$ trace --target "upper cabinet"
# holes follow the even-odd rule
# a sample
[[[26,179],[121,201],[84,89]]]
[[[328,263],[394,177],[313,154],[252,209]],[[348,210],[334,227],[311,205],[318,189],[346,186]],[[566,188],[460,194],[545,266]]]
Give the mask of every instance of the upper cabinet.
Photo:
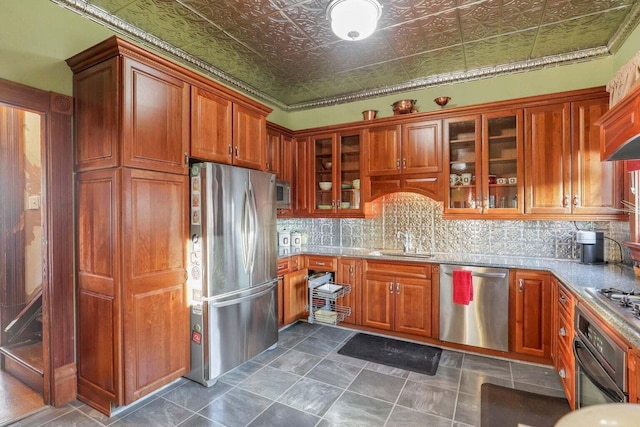
[[[312,199],[311,208],[312,212],[341,214],[349,216],[358,214],[362,212],[362,205],[360,195],[362,178],[361,163],[362,158],[361,141],[361,133],[357,131],[349,132],[343,132],[311,136],[311,165],[313,172],[313,189],[310,193]]]
[[[523,181],[523,159],[521,138],[522,132],[522,110],[507,110],[482,115],[448,119],[445,123],[446,154],[449,176],[449,190],[446,197],[445,212],[449,214],[477,214],[490,215],[519,214],[522,210],[521,206]]]
[[[93,67],[83,69],[74,75],[74,94],[77,106],[75,132],[76,148],[75,155],[76,171],[84,171],[111,167],[124,166],[183,174],[187,173],[187,161],[189,142],[189,85],[177,76],[127,57],[115,56]],[[119,87],[124,87],[124,92],[119,91]],[[123,137],[120,142],[120,131]]]
[[[191,157],[199,159],[222,163],[231,163],[233,150],[232,143],[232,102],[212,91],[193,86],[191,90]]]
[[[442,171],[442,139],[441,120],[429,120],[421,122],[387,126],[373,127],[367,130],[367,141],[366,158],[367,172],[368,176],[407,174],[437,173]]]
[[[525,156],[527,160],[525,213],[551,217],[569,215],[573,217],[597,215],[601,218],[622,219],[621,215],[614,210],[623,198],[622,165],[615,162],[600,162],[600,131],[596,122],[607,111],[608,101],[605,96],[592,99],[558,103],[525,109]]]
[[[261,170],[265,170],[265,149],[267,141],[266,122],[266,116],[263,112],[241,104],[233,102],[213,89],[205,89],[194,86],[192,90],[191,103],[191,127],[192,131],[191,144],[191,156],[200,160],[231,164]]]

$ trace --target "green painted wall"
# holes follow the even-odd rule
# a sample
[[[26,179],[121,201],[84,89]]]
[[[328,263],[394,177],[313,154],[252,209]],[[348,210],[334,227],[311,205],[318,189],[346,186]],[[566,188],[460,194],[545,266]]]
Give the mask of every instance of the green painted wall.
[[[378,117],[386,117],[392,115],[391,103],[401,99],[416,99],[418,110],[424,112],[440,109],[432,100],[438,96],[449,96],[453,99],[446,108],[597,86],[606,84],[617,69],[635,55],[640,46],[640,29],[636,29],[615,56],[588,62],[505,76],[402,93],[369,100],[303,111],[287,112],[276,107],[268,119],[293,130],[357,121],[362,119],[361,111],[369,109],[379,110]],[[38,88],[72,95],[72,73],[63,60],[113,35],[113,31],[55,4],[48,0],[0,0],[0,77]]]

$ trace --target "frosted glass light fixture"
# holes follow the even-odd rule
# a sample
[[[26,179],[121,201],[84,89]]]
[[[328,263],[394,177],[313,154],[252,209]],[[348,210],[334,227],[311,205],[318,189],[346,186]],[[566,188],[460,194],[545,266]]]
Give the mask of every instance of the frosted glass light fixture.
[[[376,28],[377,22],[381,15],[382,7],[377,0],[333,0],[329,5],[327,11],[327,16],[330,21],[333,32],[339,37],[345,40],[352,41],[361,40],[371,35]]]

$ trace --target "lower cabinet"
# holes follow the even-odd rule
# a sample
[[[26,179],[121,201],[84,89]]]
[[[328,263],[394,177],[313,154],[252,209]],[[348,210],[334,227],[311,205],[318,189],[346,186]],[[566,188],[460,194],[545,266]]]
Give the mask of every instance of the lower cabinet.
[[[574,315],[574,301],[573,297],[564,286],[560,284],[556,278],[552,276],[553,306],[553,316],[554,324],[552,341],[554,350],[553,354],[554,362],[554,366],[561,380],[568,402],[573,410],[575,406],[575,361],[573,351],[574,325],[573,321]]]
[[[401,332],[428,337],[432,336],[432,277],[438,277],[437,271],[439,267],[428,264],[412,263],[398,263],[379,261],[366,261],[365,271],[362,289],[362,325],[383,330]]]
[[[357,325],[361,324],[360,298],[362,283],[362,260],[358,259],[343,258],[339,258],[337,262],[336,283],[342,285],[351,285],[351,292],[338,299],[337,304],[351,308],[351,314],[340,323],[347,324]]]
[[[628,372],[629,403],[640,403],[640,350],[636,349],[629,352],[627,362]]]
[[[309,316],[306,307],[308,304],[308,293],[307,278],[308,272],[306,268],[299,268],[298,263],[298,257],[291,257],[295,259],[295,264],[290,267],[291,271],[283,275],[283,325],[286,325]]]
[[[81,172],[77,176],[76,197],[77,215],[77,334],[78,398],[104,414],[110,414],[114,406],[127,405],[189,372],[189,315],[185,286],[186,257],[185,244],[188,234],[188,178],[184,175],[125,168]]]
[[[521,270],[512,270],[510,284],[510,311],[512,320],[510,326],[513,346],[512,351],[518,353],[547,359],[551,359],[552,291],[551,275],[545,272]]]

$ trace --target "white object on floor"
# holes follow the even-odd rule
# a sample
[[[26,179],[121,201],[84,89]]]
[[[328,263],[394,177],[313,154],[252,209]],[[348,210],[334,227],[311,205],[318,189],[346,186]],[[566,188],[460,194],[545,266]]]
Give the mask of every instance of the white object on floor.
[[[628,427],[637,427],[640,422],[640,405],[628,403],[613,403],[606,404],[587,406],[563,416],[555,425],[555,427],[600,427],[605,426]]]

